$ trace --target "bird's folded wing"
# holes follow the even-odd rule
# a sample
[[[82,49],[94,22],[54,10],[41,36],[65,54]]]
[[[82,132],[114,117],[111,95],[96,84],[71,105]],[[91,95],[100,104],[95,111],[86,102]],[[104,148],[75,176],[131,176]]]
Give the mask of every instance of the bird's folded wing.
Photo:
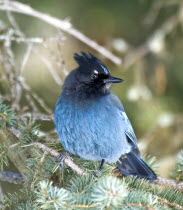
[[[131,140],[135,147],[137,147],[137,139],[132,126],[125,112],[122,104],[118,97],[112,93],[111,93],[110,97],[112,101],[114,106],[118,109],[121,116],[121,118],[123,125],[125,129],[125,133],[127,137]]]
[[[132,142],[136,145],[137,145],[137,139],[131,124],[125,112],[126,111],[120,111],[122,118],[121,118],[123,122],[125,129],[125,133]]]

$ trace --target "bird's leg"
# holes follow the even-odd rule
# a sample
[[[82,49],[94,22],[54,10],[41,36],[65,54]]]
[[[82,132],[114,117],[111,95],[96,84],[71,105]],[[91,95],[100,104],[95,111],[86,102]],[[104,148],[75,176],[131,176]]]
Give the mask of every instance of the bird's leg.
[[[101,171],[103,166],[105,162],[105,160],[103,158],[99,167],[99,171]]]
[[[67,156],[68,156],[70,155],[66,152],[64,153],[62,153],[56,158],[57,160],[60,164],[61,170],[63,170],[64,166],[64,161]]]
[[[98,170],[93,173],[94,176],[97,177],[98,177],[99,173],[100,173],[105,162],[105,160],[103,158],[102,160]]]

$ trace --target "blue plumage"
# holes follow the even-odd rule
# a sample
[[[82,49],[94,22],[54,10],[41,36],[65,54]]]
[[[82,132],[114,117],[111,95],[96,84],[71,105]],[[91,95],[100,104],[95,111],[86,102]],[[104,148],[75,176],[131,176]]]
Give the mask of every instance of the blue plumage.
[[[111,94],[98,98],[94,100],[87,99],[83,105],[79,101],[77,105],[62,95],[60,96],[56,106],[55,113],[60,113],[55,115],[55,122],[60,139],[65,149],[71,153],[79,156],[84,159],[91,160],[99,160],[104,159],[109,162],[114,162],[120,158],[121,154],[124,154],[130,151],[130,146],[127,141],[121,115],[120,114],[120,110],[116,107],[111,99],[115,96],[111,92]]]
[[[107,67],[97,58],[91,54],[82,53],[82,56],[75,54],[74,57],[80,66],[72,71],[67,77],[64,83],[62,93],[59,97],[55,109],[54,116],[54,120],[59,137],[64,148],[71,153],[79,156],[84,159],[95,161],[104,160],[108,162],[115,162],[118,160],[117,165],[124,175],[136,175],[151,180],[157,179],[154,173],[140,157],[140,153],[137,144],[137,140],[130,122],[119,99],[110,90],[111,84],[121,82],[124,80],[112,77]]]

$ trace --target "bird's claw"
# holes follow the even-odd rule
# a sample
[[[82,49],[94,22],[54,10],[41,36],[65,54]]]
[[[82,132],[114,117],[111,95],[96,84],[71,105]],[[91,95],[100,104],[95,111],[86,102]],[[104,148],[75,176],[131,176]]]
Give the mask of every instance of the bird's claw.
[[[96,170],[96,171],[92,173],[93,176],[97,178],[98,178],[101,173],[101,171],[100,170]]]
[[[69,155],[66,151],[65,153],[61,153],[56,159],[57,159],[57,162],[59,162],[61,170],[63,170],[64,166],[64,162],[65,158],[69,156]]]

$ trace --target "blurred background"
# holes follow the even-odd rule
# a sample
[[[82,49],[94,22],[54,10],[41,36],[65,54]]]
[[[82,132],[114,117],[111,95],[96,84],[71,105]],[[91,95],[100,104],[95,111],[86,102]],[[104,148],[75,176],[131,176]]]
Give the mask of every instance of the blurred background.
[[[113,90],[123,102],[124,106],[138,138],[141,151],[145,154],[156,156],[160,168],[159,172],[161,176],[169,177],[178,153],[183,146],[183,39],[183,0],[164,0],[154,1],[136,0],[132,1],[124,0],[109,1],[103,0],[77,0],[73,1],[69,0],[44,0],[40,1],[28,0],[16,1],[29,6],[39,12],[38,17],[34,17],[33,12],[29,15],[11,12],[6,9],[11,8],[14,1],[4,1],[0,0],[0,97],[15,110],[20,117],[30,115],[35,117],[52,115],[56,101],[61,91],[61,86],[67,74],[76,67],[73,57],[73,53],[82,51],[91,52],[102,60],[109,68],[112,74],[125,80],[122,84],[113,86]],[[70,32],[65,32],[57,27],[57,22],[54,26],[45,22],[45,17],[41,18],[40,13],[49,15],[64,21]],[[106,57],[106,51],[100,53],[99,47],[94,48],[88,45],[92,39],[121,59],[116,63]],[[53,122],[38,121],[44,134],[52,135],[56,138]],[[87,44],[79,40],[80,38],[71,33],[73,28],[90,39]],[[17,8],[17,12],[22,9],[27,13],[26,8]]]

